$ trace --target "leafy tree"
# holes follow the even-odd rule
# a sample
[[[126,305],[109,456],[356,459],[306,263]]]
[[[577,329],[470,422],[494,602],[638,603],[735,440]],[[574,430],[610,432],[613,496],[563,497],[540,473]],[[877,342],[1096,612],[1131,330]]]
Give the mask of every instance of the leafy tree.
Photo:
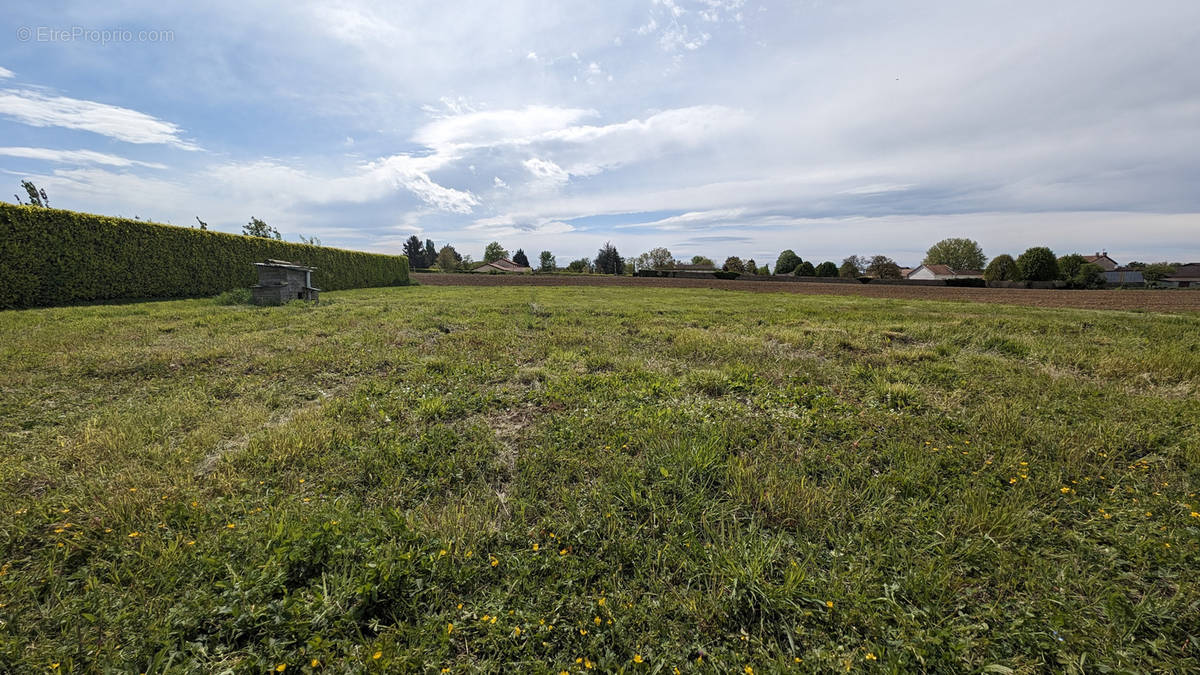
[[[765,264],[757,268],[756,274],[760,276],[770,276],[770,271],[768,266],[769,265]]]
[[[429,266],[429,261],[425,261],[425,250],[420,239],[415,235],[411,235],[405,242],[403,246],[403,252],[408,258],[411,269],[423,269]]]
[[[900,269],[897,263],[889,257],[881,255],[877,255],[872,257],[865,271],[868,276],[872,276],[881,279],[901,279],[901,274]]]
[[[445,245],[439,251],[436,260],[436,265],[444,272],[450,272],[456,270],[459,266],[459,259],[456,251],[451,245]]]
[[[530,267],[529,261],[526,255],[522,249],[518,249],[513,256],[512,261],[517,264],[524,267]]]
[[[28,180],[21,180],[21,187],[26,191],[29,201],[28,205],[38,207],[49,208],[48,198],[44,189],[40,189],[32,182]],[[14,195],[19,204],[26,204],[21,199],[19,195]]]
[[[1009,254],[1001,254],[995,258],[989,263],[984,271],[983,277],[987,281],[1009,281],[1016,280],[1019,274],[1015,261]]]
[[[1107,281],[1103,269],[1099,266],[1093,263],[1086,262],[1079,266],[1075,272],[1068,280],[1071,287],[1083,289],[1096,289],[1105,287]]]
[[[722,267],[725,272],[745,273],[745,266],[742,260],[736,256],[730,256],[725,261]]]
[[[637,270],[668,269],[673,268],[675,264],[672,253],[667,249],[663,247],[657,247],[638,256],[635,260],[635,266]]]
[[[788,249],[781,252],[777,259],[775,266],[775,274],[779,275],[784,274],[791,274],[800,263],[801,259],[792,250]]]
[[[801,263],[795,268],[794,273],[795,276],[816,276],[816,270],[812,263],[807,261],[801,261]]]
[[[1058,262],[1053,252],[1047,247],[1030,247],[1015,260],[1020,280],[1031,281],[1049,281],[1057,279],[1059,275]]]
[[[745,261],[744,267],[747,274],[757,274],[758,267],[757,264],[753,258],[750,258]]]
[[[636,267],[633,261],[626,259],[623,264],[623,274],[628,275],[632,275],[636,272]]]
[[[922,264],[928,265],[937,264],[946,265],[955,270],[982,270],[986,261],[983,251],[976,241],[966,238],[947,238],[936,243],[928,249]]]
[[[839,270],[843,269],[848,264],[852,266],[856,271],[852,276],[858,276],[864,272],[869,264],[869,262],[864,256],[852,255],[845,258]]]
[[[834,277],[838,276],[839,272],[837,265],[831,261],[825,261],[815,267],[815,275],[819,277]]]
[[[306,237],[302,235],[298,235],[299,241],[302,243],[314,246],[321,246],[322,242],[320,238],[315,236]]]
[[[423,257],[426,267],[432,267],[436,262],[438,251],[434,243],[431,239],[426,239],[424,247]]]
[[[594,264],[596,272],[604,274],[621,274],[624,270],[624,262],[617,250],[610,242],[606,242],[604,246],[600,248]]]
[[[1149,282],[1156,282],[1175,273],[1177,266],[1166,262],[1145,264],[1142,270],[1143,278]]]
[[[198,221],[199,225],[199,229],[206,231],[208,228],[208,224],[204,221],[200,220],[197,215],[196,220]]]
[[[715,263],[710,259],[704,256],[696,255],[691,258],[691,265],[707,265],[715,267]]]
[[[247,236],[252,236],[278,240],[282,240],[282,236],[278,230],[270,226],[264,221],[253,216],[248,225],[243,226],[243,234]]]
[[[543,272],[554,272],[556,269],[556,263],[555,256],[549,251],[542,251],[540,254],[539,269]]]
[[[591,271],[591,261],[586,258],[580,258],[582,259],[575,260],[569,263],[567,267],[568,271],[579,273],[586,273]]]
[[[1059,279],[1072,280],[1077,274],[1081,266],[1087,263],[1086,259],[1081,255],[1077,253],[1073,253],[1058,258]]]
[[[859,268],[853,263],[846,259],[838,269],[838,276],[844,278],[854,278],[859,276],[860,272]]]
[[[508,251],[498,242],[492,242],[486,245],[483,262],[493,262],[500,259],[509,257]]]

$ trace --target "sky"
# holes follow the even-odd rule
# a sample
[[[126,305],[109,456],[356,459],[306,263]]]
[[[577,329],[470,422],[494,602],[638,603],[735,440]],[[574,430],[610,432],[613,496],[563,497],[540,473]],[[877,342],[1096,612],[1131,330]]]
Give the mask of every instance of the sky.
[[[814,262],[881,253],[915,266],[931,243],[952,235],[975,238],[989,257],[1046,244],[1058,253],[1107,251],[1117,261],[1200,261],[1200,6],[1193,0],[1106,1],[679,0],[384,2],[18,2],[0,15],[0,189],[5,196],[29,178],[47,191],[52,206],[192,226],[199,217],[213,229],[236,233],[253,215],[292,239],[316,235],[328,246],[396,253],[413,233],[480,259],[489,240],[530,255],[549,249],[563,266],[611,241],[627,257],[664,245],[678,258],[738,256],[772,264],[783,248]]]

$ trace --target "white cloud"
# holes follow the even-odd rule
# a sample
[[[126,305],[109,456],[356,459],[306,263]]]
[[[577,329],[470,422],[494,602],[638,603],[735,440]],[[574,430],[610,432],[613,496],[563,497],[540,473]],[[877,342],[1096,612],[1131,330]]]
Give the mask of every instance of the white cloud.
[[[413,140],[437,151],[453,151],[471,148],[523,143],[532,137],[568,127],[586,117],[596,115],[594,110],[533,105],[521,109],[497,110],[474,112],[437,119],[421,127],[413,136]]]
[[[66,164],[97,164],[121,167],[139,166],[158,169],[168,168],[164,164],[133,160],[110,154],[86,150],[61,150],[44,148],[22,147],[0,147],[0,155],[47,161]]]
[[[0,66],[0,79],[12,78],[15,74],[10,70]]]
[[[270,160],[222,165],[209,169],[208,174],[236,196],[247,198],[266,198],[287,203],[295,202],[320,204],[341,202],[362,203],[377,200],[398,189],[406,189],[431,207],[451,213],[470,213],[479,202],[471,192],[444,187],[434,182],[427,173],[440,167],[443,160],[437,157],[414,157],[406,155],[395,155],[361,165],[348,176],[320,176]]]
[[[569,179],[569,173],[556,164],[552,161],[538,158],[531,158],[523,162],[523,166],[538,179],[544,181],[554,184],[561,184],[566,183]]]
[[[186,150],[199,150],[197,146],[180,138],[182,130],[174,124],[131,109],[90,101],[60,96],[49,96],[36,90],[0,90],[0,113],[28,125],[38,127],[58,127],[88,131],[135,144],[166,144]]]

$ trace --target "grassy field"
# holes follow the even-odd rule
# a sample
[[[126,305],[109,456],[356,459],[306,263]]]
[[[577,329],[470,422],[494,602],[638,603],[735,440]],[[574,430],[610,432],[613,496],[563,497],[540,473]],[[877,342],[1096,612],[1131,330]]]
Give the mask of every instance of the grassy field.
[[[319,307],[252,308],[195,300],[0,313],[0,672],[375,671],[878,672],[1187,671],[1200,660],[1200,316],[681,289],[409,287],[329,293]]]

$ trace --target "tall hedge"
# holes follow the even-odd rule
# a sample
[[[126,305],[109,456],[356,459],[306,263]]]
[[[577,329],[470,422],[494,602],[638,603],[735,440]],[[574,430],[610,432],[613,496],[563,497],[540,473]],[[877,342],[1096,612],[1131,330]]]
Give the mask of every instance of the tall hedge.
[[[20,308],[128,298],[163,298],[208,296],[256,283],[256,271],[252,264],[269,258],[286,260],[316,267],[312,283],[322,290],[407,284],[410,276],[406,257],[366,253],[53,209],[0,204],[0,308]]]

